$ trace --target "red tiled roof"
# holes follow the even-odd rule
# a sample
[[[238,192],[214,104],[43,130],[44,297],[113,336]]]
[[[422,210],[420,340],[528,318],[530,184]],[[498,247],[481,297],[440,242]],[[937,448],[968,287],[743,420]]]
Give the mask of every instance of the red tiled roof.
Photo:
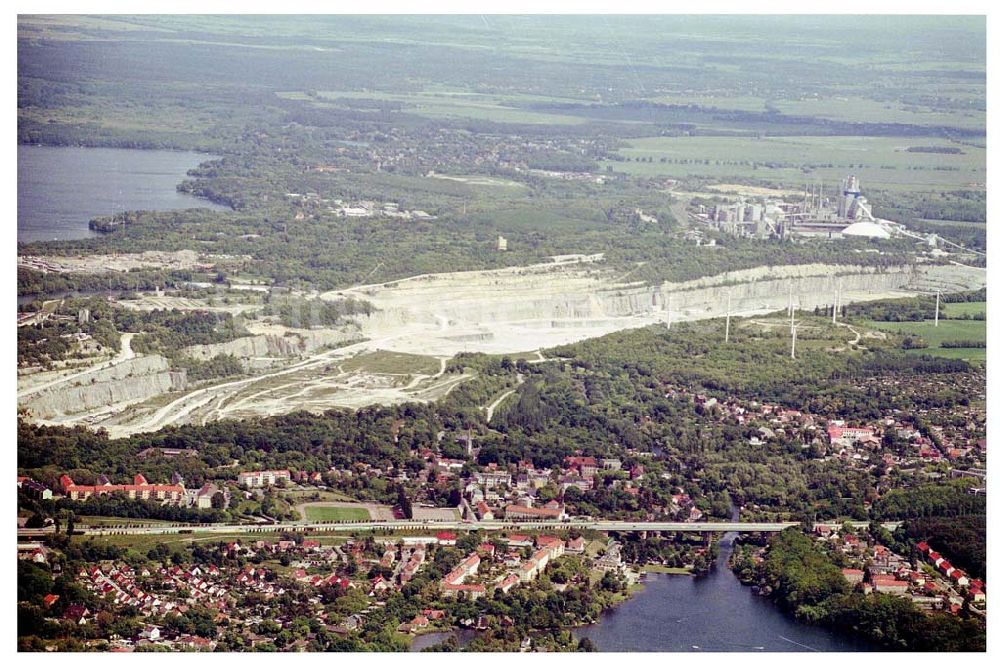
[[[896,580],[893,576],[885,575],[874,575],[872,580],[876,588],[881,587],[907,587],[909,584],[905,581]]]
[[[485,586],[481,584],[465,584],[443,583],[443,588],[454,591],[472,591],[485,592]]]

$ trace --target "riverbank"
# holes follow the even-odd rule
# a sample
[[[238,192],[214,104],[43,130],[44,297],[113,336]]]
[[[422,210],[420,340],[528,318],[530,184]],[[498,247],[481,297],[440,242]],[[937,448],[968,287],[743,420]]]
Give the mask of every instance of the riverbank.
[[[672,567],[656,564],[647,564],[642,566],[641,572],[646,574],[650,573],[676,575],[694,575],[693,570],[686,567]]]
[[[790,617],[806,619],[809,627],[818,627],[857,640],[871,643],[873,649],[904,651],[983,651],[986,643],[985,629],[973,620],[918,608],[909,597],[875,592],[863,593],[844,577],[841,568],[820,545],[809,536],[797,530],[787,530],[774,536],[761,555],[745,549],[732,558],[733,568],[741,571],[740,577],[730,568],[731,575],[776,610]]]

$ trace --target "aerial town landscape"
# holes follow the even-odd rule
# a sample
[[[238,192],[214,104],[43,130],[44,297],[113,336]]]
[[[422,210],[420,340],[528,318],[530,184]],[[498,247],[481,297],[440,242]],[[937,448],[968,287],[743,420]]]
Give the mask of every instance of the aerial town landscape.
[[[985,16],[277,16],[179,15],[19,15],[17,19],[17,651],[23,652],[977,652],[987,649],[986,22]]]

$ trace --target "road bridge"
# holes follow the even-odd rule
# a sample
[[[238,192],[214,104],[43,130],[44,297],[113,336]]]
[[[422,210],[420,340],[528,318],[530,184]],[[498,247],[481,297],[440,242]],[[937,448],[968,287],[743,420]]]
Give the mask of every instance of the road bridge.
[[[582,529],[610,532],[689,532],[712,533],[737,532],[772,533],[799,526],[800,522],[687,522],[588,520],[575,519],[566,521],[484,521],[476,522],[454,521],[410,520],[340,522],[310,522],[304,521],[268,524],[183,524],[136,526],[81,527],[79,531],[87,536],[142,535],[210,534],[229,535],[289,533],[308,533],[312,534],[366,532],[439,531],[561,530]],[[53,533],[53,527],[37,529],[19,528],[18,538],[37,538]],[[851,524],[858,529],[868,529],[867,521]],[[816,523],[835,529],[840,529],[841,523]],[[900,523],[884,523],[887,529],[894,530]]]

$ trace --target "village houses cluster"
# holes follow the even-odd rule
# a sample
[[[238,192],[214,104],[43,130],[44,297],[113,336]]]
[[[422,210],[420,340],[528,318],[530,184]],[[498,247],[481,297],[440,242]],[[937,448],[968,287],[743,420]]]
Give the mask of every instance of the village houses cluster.
[[[881,544],[870,545],[865,538],[851,532],[836,529],[823,525],[818,525],[813,529],[817,540],[846,556],[852,565],[841,570],[848,582],[860,586],[865,594],[880,593],[908,597],[917,606],[929,611],[941,611],[958,614],[966,605],[971,612],[985,616],[985,582],[970,577],[953,566],[925,542],[920,542],[916,547],[922,562],[913,562]]]
[[[344,543],[324,543],[298,535],[273,541],[231,541],[208,545],[195,562],[172,563],[168,560],[132,566],[121,560],[107,560],[86,565],[77,575],[79,585],[113,607],[130,607],[142,622],[137,635],[113,637],[111,650],[130,651],[143,646],[213,650],[225,629],[240,631],[251,645],[269,640],[259,629],[266,620],[276,621],[279,626],[290,625],[297,618],[269,613],[270,602],[291,590],[307,590],[314,617],[322,621],[328,631],[343,634],[361,629],[369,612],[385,604],[383,600],[412,580],[428,560],[428,549],[455,549],[458,537],[452,532],[441,532],[433,536],[351,539]],[[533,582],[554,561],[565,554],[584,555],[587,543],[582,536],[566,540],[550,535],[529,536],[513,532],[492,542],[482,542],[438,583],[444,600],[462,595],[473,601],[492,589],[506,593],[517,586]],[[172,629],[168,617],[181,615],[194,607],[213,611],[218,628],[215,636],[195,636]],[[326,601],[354,589],[368,597],[367,607],[346,617],[331,619],[324,609]],[[99,609],[76,603],[59,605],[59,595],[48,595],[45,606],[60,609],[60,618],[82,625],[95,621]],[[53,565],[54,576],[63,573],[48,547],[38,542],[18,545],[19,558]],[[446,610],[429,608],[398,628],[404,632],[415,632],[445,618]],[[364,573],[376,567],[393,572],[366,578]],[[281,559],[281,566],[266,566],[267,561]],[[479,566],[488,562],[488,576]],[[356,573],[352,578],[343,573],[349,569]],[[496,543],[506,546],[502,554]]]

